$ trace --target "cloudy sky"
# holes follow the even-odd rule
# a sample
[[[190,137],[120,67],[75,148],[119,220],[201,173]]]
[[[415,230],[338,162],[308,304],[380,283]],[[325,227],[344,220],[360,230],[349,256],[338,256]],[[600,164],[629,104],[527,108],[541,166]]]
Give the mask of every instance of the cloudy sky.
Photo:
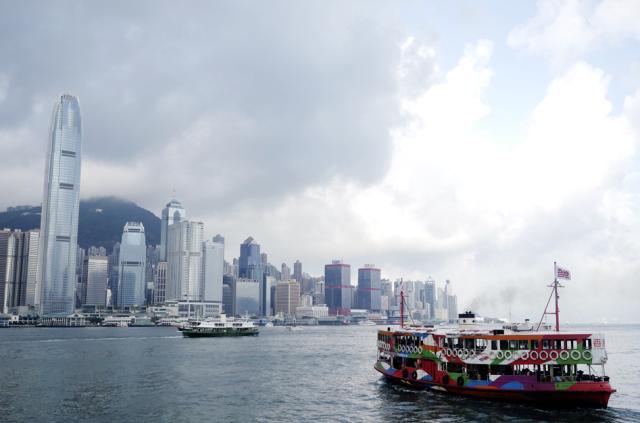
[[[561,294],[562,316],[567,321],[640,321],[640,3],[636,1],[442,2],[249,1],[21,2],[0,0],[0,178],[0,207],[40,203],[49,118],[55,97],[64,91],[80,97],[84,124],[82,196],[115,195],[130,199],[158,214],[174,190],[192,218],[204,221],[208,237],[220,232],[227,238],[227,260],[238,254],[240,241],[252,234],[275,265],[300,259],[306,272],[321,275],[323,264],[339,257],[352,264],[352,278],[361,264],[376,263],[388,278],[451,280],[461,308],[471,308],[488,315],[537,318],[544,305],[555,259],[574,275]]]

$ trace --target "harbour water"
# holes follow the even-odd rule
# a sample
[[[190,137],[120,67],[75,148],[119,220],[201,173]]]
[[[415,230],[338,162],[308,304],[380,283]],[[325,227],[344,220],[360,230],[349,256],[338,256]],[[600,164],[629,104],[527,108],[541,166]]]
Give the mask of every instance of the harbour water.
[[[640,422],[640,325],[609,325],[604,326],[578,326],[571,329],[605,333],[609,358],[607,371],[617,391],[606,410],[544,410],[523,406],[444,396],[430,392],[418,392],[386,384],[372,367],[376,356],[376,327],[306,327],[301,331],[288,331],[283,328],[263,328],[259,337],[185,339],[171,327],[125,328],[14,328],[0,330],[0,422],[42,421],[105,421],[172,422],[195,421],[245,422],[256,421],[319,421],[323,422],[436,421],[456,422],[473,421],[577,421]]]

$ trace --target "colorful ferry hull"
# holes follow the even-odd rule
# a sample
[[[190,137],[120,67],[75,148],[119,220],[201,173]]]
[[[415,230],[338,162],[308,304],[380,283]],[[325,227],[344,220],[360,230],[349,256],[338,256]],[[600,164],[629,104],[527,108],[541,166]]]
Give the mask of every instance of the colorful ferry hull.
[[[424,328],[378,331],[378,359],[374,367],[389,381],[417,389],[430,389],[449,394],[523,403],[534,403],[540,406],[557,407],[606,407],[610,396],[615,390],[611,388],[608,377],[604,376],[604,365],[607,359],[603,337],[599,335],[555,332],[531,333],[515,332],[507,333],[503,330],[483,330],[477,327],[432,329]],[[602,371],[598,376],[593,370],[601,366]]]

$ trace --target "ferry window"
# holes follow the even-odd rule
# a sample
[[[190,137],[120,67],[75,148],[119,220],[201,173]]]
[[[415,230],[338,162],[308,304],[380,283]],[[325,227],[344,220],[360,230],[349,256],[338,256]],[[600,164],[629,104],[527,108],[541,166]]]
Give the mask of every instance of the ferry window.
[[[567,341],[567,349],[575,349],[577,345],[577,340],[573,339]]]
[[[491,343],[491,349],[493,350],[497,350],[497,342],[496,340],[492,340]]]
[[[542,348],[545,349],[550,349],[550,340],[546,339],[543,339],[542,342]]]
[[[517,341],[515,340],[510,340],[509,343],[509,349],[517,349]]]
[[[508,341],[504,340],[500,340],[500,350],[507,350],[508,348]]]
[[[528,345],[528,341],[526,340],[520,340],[519,343],[519,349],[527,349]]]
[[[533,350],[538,349],[539,345],[539,341],[537,340],[532,340],[531,343],[531,349]]]
[[[562,347],[562,341],[560,340],[555,340],[555,349],[561,349]]]

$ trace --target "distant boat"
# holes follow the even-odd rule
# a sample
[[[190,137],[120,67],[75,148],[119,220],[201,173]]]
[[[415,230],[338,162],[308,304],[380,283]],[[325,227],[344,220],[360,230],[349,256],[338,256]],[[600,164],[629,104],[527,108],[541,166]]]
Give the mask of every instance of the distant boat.
[[[376,326],[376,323],[370,320],[363,320],[358,323],[358,325],[363,326]]]
[[[287,329],[290,331],[302,331],[303,329],[302,327],[298,326],[287,326]]]
[[[256,336],[260,333],[258,327],[251,321],[247,319],[241,319],[227,318],[225,314],[221,314],[219,318],[192,323],[191,325],[182,327],[181,333],[186,337],[219,337],[242,336]]]

